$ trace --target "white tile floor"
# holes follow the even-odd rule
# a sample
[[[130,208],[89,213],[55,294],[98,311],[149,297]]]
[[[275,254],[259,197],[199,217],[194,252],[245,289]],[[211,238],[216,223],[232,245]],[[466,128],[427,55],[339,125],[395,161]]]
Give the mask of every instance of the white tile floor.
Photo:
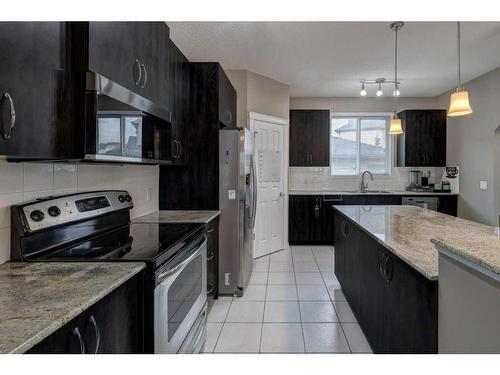
[[[243,297],[221,296],[213,305],[208,316],[208,336],[204,349],[204,353],[371,353],[371,349],[342,292],[333,271],[334,262],[333,247],[296,246],[255,260],[254,271]]]

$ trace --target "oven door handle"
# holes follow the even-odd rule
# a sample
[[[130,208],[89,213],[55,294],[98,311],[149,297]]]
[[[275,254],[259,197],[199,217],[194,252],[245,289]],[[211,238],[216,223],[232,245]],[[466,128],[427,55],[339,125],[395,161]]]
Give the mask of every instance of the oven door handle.
[[[207,239],[205,238],[201,245],[198,247],[196,249],[189,257],[175,266],[159,274],[157,278],[157,282],[158,284],[162,282],[164,280],[171,275],[176,273],[179,270],[183,268],[189,263],[197,256],[199,255],[200,251],[200,249],[204,247],[207,243]]]

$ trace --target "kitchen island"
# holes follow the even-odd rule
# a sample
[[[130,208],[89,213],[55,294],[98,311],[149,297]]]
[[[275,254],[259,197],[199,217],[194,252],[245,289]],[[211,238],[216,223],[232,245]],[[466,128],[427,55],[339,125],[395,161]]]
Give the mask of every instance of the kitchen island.
[[[57,332],[88,309],[112,293],[144,269],[146,264],[135,262],[98,262],[25,262],[15,263],[10,262],[0,265],[0,353],[25,353]],[[95,312],[94,317],[101,326],[101,347],[106,344],[106,327]],[[77,337],[70,332],[66,335],[71,338],[71,344],[79,349]],[[79,325],[78,333],[85,337],[84,329]],[[109,304],[104,306],[108,313],[113,311]],[[123,312],[127,306],[122,302],[119,307]],[[116,321],[121,322],[118,316],[109,316]],[[46,352],[44,347],[39,352]],[[91,349],[87,341],[87,349]],[[137,327],[137,322],[133,322]]]
[[[438,353],[438,295],[439,257],[432,241],[459,244],[480,244],[477,257],[486,260],[490,266],[495,266],[492,258],[484,257],[496,252],[491,248],[497,243],[494,233],[494,228],[413,206],[344,206],[335,206],[335,271],[344,292],[374,352],[385,353]]]

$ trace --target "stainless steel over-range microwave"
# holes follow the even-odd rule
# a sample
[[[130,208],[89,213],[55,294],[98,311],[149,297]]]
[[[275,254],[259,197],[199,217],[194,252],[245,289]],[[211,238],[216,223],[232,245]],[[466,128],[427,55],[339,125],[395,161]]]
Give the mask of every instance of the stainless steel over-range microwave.
[[[85,160],[107,162],[136,163],[165,164],[171,162],[171,138],[172,134],[171,114],[167,109],[108,79],[96,73],[87,72],[85,86]]]

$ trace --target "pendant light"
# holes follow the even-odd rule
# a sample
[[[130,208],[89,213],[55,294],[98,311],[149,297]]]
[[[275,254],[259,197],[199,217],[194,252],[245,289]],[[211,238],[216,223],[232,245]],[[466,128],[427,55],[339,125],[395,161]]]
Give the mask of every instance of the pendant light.
[[[390,25],[390,27],[395,33],[395,62],[394,66],[395,70],[394,89],[394,114],[390,124],[389,134],[393,134],[395,135],[404,133],[403,132],[401,121],[397,115],[397,99],[399,95],[399,90],[397,78],[397,59],[398,55],[397,51],[398,43],[397,35],[399,30],[403,27],[404,23],[402,22],[395,22]]]
[[[362,82],[362,87],[360,92],[360,96],[366,96],[367,94],[367,92],[365,88],[365,84],[363,83]]]
[[[457,47],[458,55],[458,85],[455,92],[451,94],[450,99],[450,104],[448,112],[448,116],[452,117],[463,116],[469,114],[473,112],[469,102],[469,96],[468,91],[464,89],[461,80],[461,54],[460,45],[461,43],[460,22],[457,22],[457,37],[458,49]]]

